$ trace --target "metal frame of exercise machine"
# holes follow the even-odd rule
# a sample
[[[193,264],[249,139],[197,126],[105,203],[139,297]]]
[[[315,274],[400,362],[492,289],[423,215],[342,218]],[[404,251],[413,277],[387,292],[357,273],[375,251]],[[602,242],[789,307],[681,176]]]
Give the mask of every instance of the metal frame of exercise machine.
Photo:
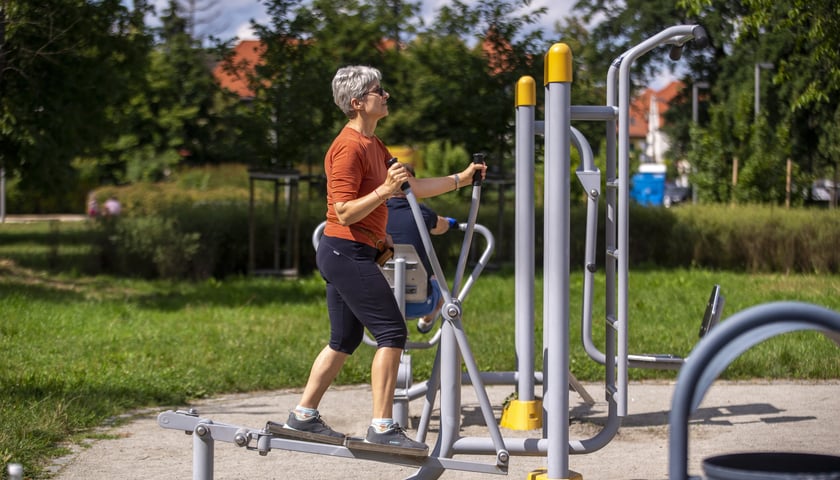
[[[638,360],[627,353],[628,313],[627,295],[629,227],[629,129],[630,67],[634,60],[660,45],[672,45],[678,49],[689,40],[706,38],[701,26],[685,25],[671,27],[632,48],[613,62],[608,75],[607,106],[571,106],[572,56],[566,44],[554,44],[546,55],[545,185],[544,335],[543,408],[544,430],[541,438],[503,439],[485,388],[485,376],[478,369],[462,325],[461,299],[443,288],[444,305],[435,367],[426,387],[426,401],[418,435],[422,440],[436,393],[440,389],[440,433],[429,457],[417,458],[279,438],[261,430],[214,423],[190,411],[162,412],[159,417],[160,426],[192,432],[194,480],[213,478],[213,439],[231,442],[266,455],[273,448],[418,466],[411,479],[436,479],[448,468],[505,475],[511,455],[545,455],[549,464],[542,478],[570,479],[569,454],[588,453],[602,448],[613,438],[620,425],[620,418],[627,415],[627,368]],[[578,175],[588,192],[589,202],[597,208],[601,180],[584,137],[571,127],[571,119],[605,121],[607,134],[607,331],[604,357],[606,369],[605,392],[609,407],[608,421],[603,430],[587,440],[569,439],[569,342],[570,148],[574,142],[584,162]],[[533,149],[534,133],[520,135],[517,120],[516,346],[519,363],[514,379],[518,382],[519,402],[534,402],[533,341],[533,299]],[[490,437],[460,437],[462,364],[477,395]],[[596,240],[588,235],[597,228],[597,210],[587,213],[587,253],[584,322],[591,309],[591,286]],[[473,198],[461,259],[465,262],[482,185],[474,183]],[[419,229],[434,272],[442,288],[447,285],[426,229]],[[485,463],[455,460],[456,454],[487,454],[495,456],[495,462]],[[410,188],[404,189],[418,226],[423,224],[417,200]],[[462,279],[457,272],[451,291],[456,292]],[[517,117],[533,114],[533,105],[518,113]],[[618,124],[618,158],[616,162],[616,119]],[[461,260],[457,271],[464,272]]]

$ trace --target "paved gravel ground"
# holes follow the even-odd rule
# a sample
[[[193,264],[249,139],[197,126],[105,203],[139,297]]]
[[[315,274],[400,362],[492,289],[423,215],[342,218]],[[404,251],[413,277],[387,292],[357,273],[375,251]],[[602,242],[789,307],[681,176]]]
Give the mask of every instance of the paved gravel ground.
[[[716,382],[690,420],[689,473],[702,476],[702,459],[717,455],[748,451],[804,452],[840,455],[840,380],[815,383],[791,382]],[[192,438],[179,431],[161,428],[156,421],[161,410],[140,412],[118,427],[104,428],[110,439],[96,440],[55,463],[53,470],[58,480],[188,479],[192,477]],[[604,448],[594,453],[570,456],[570,468],[588,480],[667,479],[668,449],[668,415],[674,384],[669,382],[631,383],[629,413],[616,437]],[[215,479],[399,479],[413,474],[414,468],[369,461],[348,459],[273,449],[266,457],[226,442],[215,442]],[[260,430],[268,419],[282,422],[299,397],[299,390],[287,390],[222,396],[172,408],[196,408],[202,418]],[[369,421],[370,391],[367,386],[331,388],[320,408],[329,425],[354,436],[363,434]],[[589,408],[575,392],[570,393],[572,412],[570,439],[586,439],[598,432],[606,416],[606,402],[600,401]],[[462,387],[463,436],[488,436],[472,386]],[[545,458],[512,456],[508,478],[526,479],[529,473],[547,466]],[[487,390],[499,419],[503,400],[514,390],[512,386],[489,386]],[[493,475],[447,470],[440,479],[499,478]],[[541,432],[502,430],[504,437],[537,438]],[[604,398],[602,385],[587,383],[583,385],[596,400]],[[493,457],[458,455],[456,459],[493,463]],[[419,400],[411,403],[410,415],[418,417],[423,403]],[[437,425],[433,421],[427,444],[433,445]]]

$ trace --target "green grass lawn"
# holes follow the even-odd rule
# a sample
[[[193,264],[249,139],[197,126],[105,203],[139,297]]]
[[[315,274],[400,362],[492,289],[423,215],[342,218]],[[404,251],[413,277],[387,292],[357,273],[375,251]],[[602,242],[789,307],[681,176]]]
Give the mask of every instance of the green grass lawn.
[[[312,359],[327,341],[328,325],[322,280],[317,276],[296,280],[236,278],[195,283],[155,281],[59,274],[23,267],[0,256],[0,463],[22,462],[28,473],[37,473],[47,458],[60,453],[59,443],[87,434],[88,429],[132,408],[153,406],[163,409],[181,406],[191,399],[222,393],[303,386]],[[665,271],[632,271],[630,278],[630,350],[634,353],[670,353],[686,356],[696,342],[699,325],[711,286],[720,283],[727,300],[724,316],[757,304],[778,300],[805,301],[840,310],[840,276],[756,275],[687,270]],[[513,274],[498,272],[481,277],[464,303],[464,326],[480,369],[492,371],[514,370],[516,363],[513,345]],[[722,374],[726,378],[784,378],[817,379],[840,378],[840,348],[814,331],[784,335],[758,345],[737,360]],[[579,380],[601,380],[604,368],[588,359],[580,343],[580,306],[582,274],[572,272],[572,326],[571,367]],[[338,378],[340,384],[368,383],[373,349],[363,345]],[[604,277],[598,275],[594,313],[596,339],[603,339]],[[418,381],[428,376],[435,351],[427,350],[413,352],[413,371]],[[631,370],[632,379],[675,378],[674,371]],[[542,287],[537,281],[537,338],[541,340]],[[412,340],[421,338],[412,330]]]

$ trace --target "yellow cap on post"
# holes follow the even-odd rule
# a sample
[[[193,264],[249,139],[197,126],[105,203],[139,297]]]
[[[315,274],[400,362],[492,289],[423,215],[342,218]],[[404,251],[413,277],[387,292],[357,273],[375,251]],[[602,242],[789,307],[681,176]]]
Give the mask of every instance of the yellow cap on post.
[[[536,106],[536,87],[534,78],[530,76],[522,76],[517,82],[515,94],[515,107],[526,106]]]
[[[571,49],[565,43],[555,43],[546,54],[545,58],[544,67],[545,84],[552,83],[571,83],[573,75],[572,70],[572,56]]]
[[[528,473],[526,480],[548,480],[547,468],[542,467]],[[566,479],[557,479],[560,480],[583,480],[583,476],[579,473],[571,470],[569,472],[569,477]]]

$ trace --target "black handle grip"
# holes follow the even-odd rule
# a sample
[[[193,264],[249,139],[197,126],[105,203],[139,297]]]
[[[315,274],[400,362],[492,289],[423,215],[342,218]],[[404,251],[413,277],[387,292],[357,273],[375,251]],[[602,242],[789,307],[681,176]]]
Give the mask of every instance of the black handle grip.
[[[704,27],[699,25],[693,28],[694,42],[698,48],[704,48],[709,45],[709,38],[707,33]]]
[[[485,164],[485,159],[486,155],[482,153],[474,153],[472,161],[475,164]],[[475,172],[473,176],[472,183],[473,186],[482,186],[482,179],[481,172]]]
[[[680,59],[682,54],[682,49],[683,49],[682,45],[673,45],[670,50],[669,54],[669,58],[673,61],[676,61]]]
[[[386,168],[388,169],[396,163],[398,162],[398,158],[396,157],[392,157],[392,158],[386,161]],[[400,186],[401,190],[405,192],[406,191],[410,188],[410,184],[406,181]]]

